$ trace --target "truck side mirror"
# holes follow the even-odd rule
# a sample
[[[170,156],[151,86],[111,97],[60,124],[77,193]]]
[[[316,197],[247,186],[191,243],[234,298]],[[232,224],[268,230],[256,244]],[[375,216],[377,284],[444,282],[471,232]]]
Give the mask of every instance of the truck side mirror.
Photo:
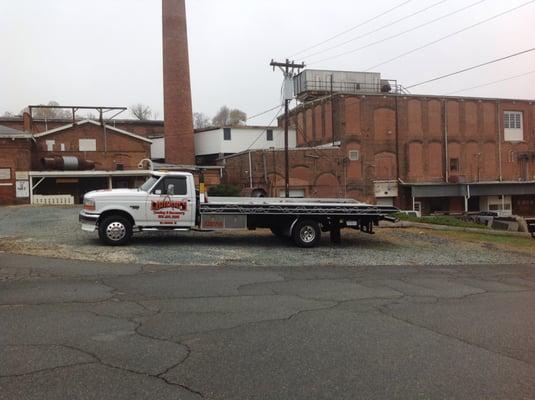
[[[161,195],[162,193],[163,192],[159,189],[158,189],[154,191],[154,194],[157,195]]]
[[[167,194],[170,195],[174,195],[175,193],[175,186],[173,184],[169,184],[167,187]]]

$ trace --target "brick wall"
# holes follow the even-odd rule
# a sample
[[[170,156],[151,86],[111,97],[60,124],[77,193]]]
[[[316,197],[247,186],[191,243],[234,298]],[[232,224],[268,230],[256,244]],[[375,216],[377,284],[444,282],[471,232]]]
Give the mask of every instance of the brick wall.
[[[113,170],[117,169],[117,164],[122,164],[126,170],[131,169],[138,169],[138,163],[145,158],[150,158],[150,143],[112,131],[108,129],[106,135],[104,135],[103,128],[92,124],[84,124],[52,134],[37,138],[34,146],[33,159],[33,168],[37,170],[43,169],[40,161],[42,157],[63,156],[74,156],[96,162],[96,170]],[[79,151],[79,139],[94,139],[96,143],[96,151],[87,151],[83,152]],[[54,141],[52,151],[48,150],[47,141]],[[64,146],[65,151],[62,151],[62,143]]]
[[[303,190],[306,197],[344,197],[344,184],[346,177],[346,163],[338,149],[301,149],[299,150],[290,150],[289,154],[290,160],[290,185],[291,189]],[[264,190],[267,195],[277,197],[285,189],[284,152],[277,150],[251,151],[251,169],[249,162],[249,153],[242,153],[225,159],[225,165],[223,182],[239,186],[244,194],[251,193],[249,173],[252,169],[252,190]]]
[[[347,191],[353,197],[363,200],[373,198],[373,181],[378,180],[397,180],[398,177],[407,182],[445,182],[447,175],[450,182],[498,181],[500,177],[505,181],[535,180],[535,156],[523,161],[517,160],[523,153],[535,153],[535,102],[516,100],[500,100],[469,98],[442,98],[430,96],[400,96],[382,95],[348,96],[339,95],[334,98],[333,117],[330,110],[331,103],[329,99],[300,106],[292,111],[291,120],[298,131],[298,146],[312,146],[331,143],[332,137],[330,130],[331,120],[334,116],[335,139],[341,139],[341,156],[348,157],[349,151],[359,151],[359,161],[348,161]],[[521,111],[523,115],[524,141],[515,143],[503,141],[503,111]],[[458,160],[459,167],[457,171],[451,171],[450,159]]]
[[[29,172],[31,165],[31,139],[0,139],[0,169],[10,169],[10,179],[0,179],[0,205],[23,203],[27,203],[29,199],[16,199],[16,172]]]

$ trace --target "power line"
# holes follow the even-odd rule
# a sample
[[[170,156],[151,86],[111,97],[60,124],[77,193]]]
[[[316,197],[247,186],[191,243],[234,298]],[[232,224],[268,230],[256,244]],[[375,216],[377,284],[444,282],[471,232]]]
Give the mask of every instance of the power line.
[[[248,117],[247,116],[246,121],[248,121],[252,119],[254,119],[258,117],[266,114],[282,106],[279,104],[275,106],[269,109],[257,114],[252,115],[254,116]]]
[[[410,89],[414,87],[423,85],[432,82],[456,75],[488,65],[502,61],[521,55],[531,52],[535,51],[535,47],[530,49],[526,50],[496,59],[483,63],[473,66],[451,73],[444,75],[405,87],[406,89]]]
[[[307,58],[312,57],[343,46],[349,43],[365,37],[382,30],[390,27],[398,23],[415,16],[446,2],[450,0],[441,0],[431,5],[398,19],[390,22],[376,29],[367,32],[363,34],[352,38],[341,43],[316,52],[314,53],[303,56],[302,58]]]
[[[263,129],[260,133],[247,149],[244,151],[249,151],[258,141],[263,134],[266,133],[268,128]],[[282,109],[283,105],[280,105],[276,108],[278,108],[277,112],[270,122],[269,121],[268,127],[272,125],[272,124],[275,120],[280,114],[280,112]]]
[[[449,38],[464,32],[478,26],[503,16],[526,6],[530,4],[535,2],[535,0],[531,0],[518,6],[507,10],[503,12],[483,20],[464,28],[442,37],[438,39],[401,54],[397,56],[385,61],[368,68],[364,71],[368,71],[389,63],[396,60],[435,44]]]
[[[414,27],[398,33],[376,41],[360,47],[319,60],[308,63],[309,65],[316,64],[334,59],[357,52],[359,51],[387,41],[393,39],[397,38],[403,35],[414,31],[449,17],[464,11],[478,5],[488,0],[480,0],[467,6],[461,8],[449,13]]]
[[[322,45],[345,34],[350,32],[375,20],[411,2],[413,0],[406,0],[392,8],[389,9],[384,12],[377,15],[350,28],[316,44],[306,48],[288,57],[291,58],[301,54],[307,51]]]
[[[468,88],[463,89],[452,92],[445,94],[446,96],[458,93],[464,92],[470,90],[479,88],[492,85],[503,82],[518,78],[529,75],[535,73],[535,69],[531,71],[521,74],[512,76],[502,79],[486,83]]]

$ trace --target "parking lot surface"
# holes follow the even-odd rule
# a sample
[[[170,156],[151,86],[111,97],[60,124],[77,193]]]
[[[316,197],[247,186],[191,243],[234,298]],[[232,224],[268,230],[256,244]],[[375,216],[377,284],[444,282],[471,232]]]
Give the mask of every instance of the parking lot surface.
[[[0,399],[255,399],[533,399],[535,392],[535,270],[533,265],[453,266],[365,266],[339,267],[179,266],[144,264],[116,264],[53,259],[0,253],[0,355]]]
[[[126,247],[114,248],[101,245],[96,234],[82,232],[77,219],[79,207],[0,207],[0,250],[22,254],[111,262],[127,262],[182,265],[304,266],[331,265],[357,266],[362,265],[443,265],[525,263],[533,262],[535,242],[530,239],[520,239],[528,242],[524,249],[503,247],[499,244],[488,242],[460,240],[453,235],[445,236],[433,231],[413,229],[377,229],[377,235],[370,235],[347,229],[342,231],[342,245],[332,245],[326,233],[320,247],[312,249],[299,249],[289,241],[274,237],[268,230],[229,232],[183,232],[173,233],[149,232],[135,235],[132,244]]]

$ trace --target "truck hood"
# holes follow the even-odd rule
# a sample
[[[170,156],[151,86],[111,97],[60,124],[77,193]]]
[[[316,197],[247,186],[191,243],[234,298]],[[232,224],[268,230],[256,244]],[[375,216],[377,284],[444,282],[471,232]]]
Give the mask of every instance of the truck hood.
[[[138,189],[109,189],[103,190],[92,191],[85,194],[84,198],[92,199],[97,200],[101,200],[117,198],[122,197],[127,197],[131,198],[136,197],[146,197],[147,193],[143,191],[139,191]]]

